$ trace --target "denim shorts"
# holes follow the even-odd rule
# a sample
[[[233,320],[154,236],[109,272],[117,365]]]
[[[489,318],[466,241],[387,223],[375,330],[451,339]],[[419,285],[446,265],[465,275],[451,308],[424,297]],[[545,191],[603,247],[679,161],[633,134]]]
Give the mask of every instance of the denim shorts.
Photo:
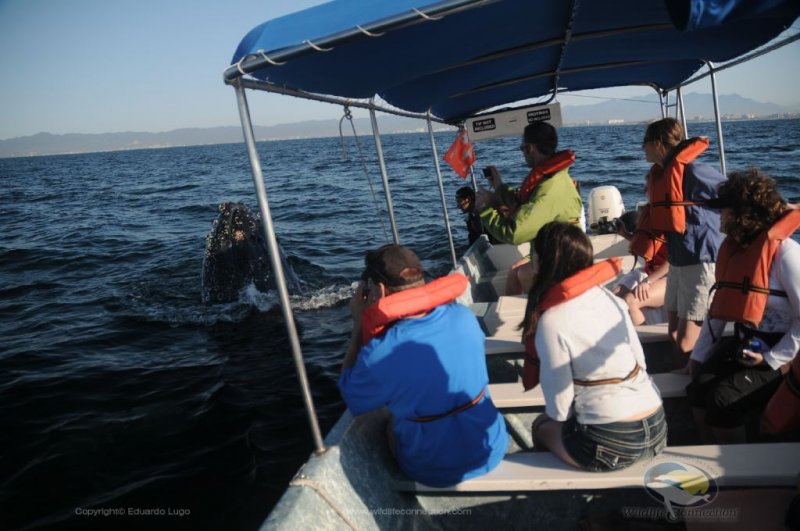
[[[583,425],[577,422],[574,416],[566,421],[562,428],[562,437],[565,448],[575,462],[590,471],[597,472],[617,470],[627,467],[642,459],[652,458],[661,452],[666,445],[667,427],[663,408],[659,408],[655,413],[641,420],[594,425]]]

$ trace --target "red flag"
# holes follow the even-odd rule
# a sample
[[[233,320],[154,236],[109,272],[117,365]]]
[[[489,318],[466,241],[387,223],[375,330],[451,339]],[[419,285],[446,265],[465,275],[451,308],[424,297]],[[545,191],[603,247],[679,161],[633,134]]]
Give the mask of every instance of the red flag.
[[[450,164],[454,171],[463,178],[467,178],[470,168],[475,163],[475,154],[473,146],[467,136],[466,129],[461,129],[458,134],[456,139],[445,154],[443,158],[446,162]]]

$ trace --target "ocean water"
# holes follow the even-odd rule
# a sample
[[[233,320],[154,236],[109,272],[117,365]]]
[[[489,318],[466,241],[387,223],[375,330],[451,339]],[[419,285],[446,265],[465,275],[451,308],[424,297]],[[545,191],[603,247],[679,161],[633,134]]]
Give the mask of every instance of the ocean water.
[[[261,523],[313,446],[275,293],[245,290],[238,301],[218,306],[201,303],[201,273],[205,239],[221,201],[241,201],[257,208],[244,145],[220,145],[0,160],[0,422],[0,529],[141,529],[152,528],[253,530]],[[365,131],[360,138],[378,199],[377,210],[354,141],[346,138],[346,161],[337,138],[259,143],[276,229],[295,271],[307,286],[291,298],[322,429],[327,432],[344,409],[335,382],[350,330],[348,302],[366,250],[386,243],[388,226],[372,139]],[[415,249],[432,275],[444,274],[451,264],[427,134],[387,135],[383,140],[401,242]],[[648,168],[640,148],[643,125],[562,128],[560,146],[576,149],[577,161],[571,173],[580,181],[584,200],[593,186],[616,184],[629,207],[644,199],[643,180]],[[800,120],[724,123],[728,171],[756,165],[777,179],[786,199],[800,201]],[[495,163],[508,183],[519,183],[525,174],[516,138],[479,143],[477,168]],[[466,228],[453,202],[454,191],[465,183],[444,165],[445,191],[459,254],[466,249]],[[690,134],[715,136],[712,124],[691,125]],[[442,132],[436,135],[440,156],[456,135]],[[717,164],[714,144],[701,160]]]

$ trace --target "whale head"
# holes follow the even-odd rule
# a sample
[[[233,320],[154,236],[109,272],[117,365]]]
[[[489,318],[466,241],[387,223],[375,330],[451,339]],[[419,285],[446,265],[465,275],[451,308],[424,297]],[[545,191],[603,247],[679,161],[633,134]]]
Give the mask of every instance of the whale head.
[[[271,269],[268,250],[259,216],[253,214],[247,206],[242,203],[225,202],[219,205],[219,212],[207,237],[202,276],[202,298],[205,303],[225,303],[237,300],[242,289],[251,283],[260,291],[265,292],[275,287],[274,277]],[[280,249],[281,259],[289,281],[292,285],[297,277]]]

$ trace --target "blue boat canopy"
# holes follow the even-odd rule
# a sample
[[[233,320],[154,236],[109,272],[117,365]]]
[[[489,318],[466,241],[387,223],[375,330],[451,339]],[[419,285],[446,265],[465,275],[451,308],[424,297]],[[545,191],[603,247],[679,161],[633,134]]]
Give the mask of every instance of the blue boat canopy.
[[[378,96],[396,108],[415,113],[428,113],[451,124],[485,110],[526,99],[546,97],[564,89],[570,91],[628,85],[648,85],[660,91],[671,90],[693,76],[707,62],[730,61],[765,44],[787,29],[800,16],[800,0],[612,0],[454,0],[434,2],[421,0],[395,0],[389,1],[337,0],[260,24],[248,33],[240,43],[225,74],[227,83],[246,75],[278,87],[345,98],[362,99]]]

